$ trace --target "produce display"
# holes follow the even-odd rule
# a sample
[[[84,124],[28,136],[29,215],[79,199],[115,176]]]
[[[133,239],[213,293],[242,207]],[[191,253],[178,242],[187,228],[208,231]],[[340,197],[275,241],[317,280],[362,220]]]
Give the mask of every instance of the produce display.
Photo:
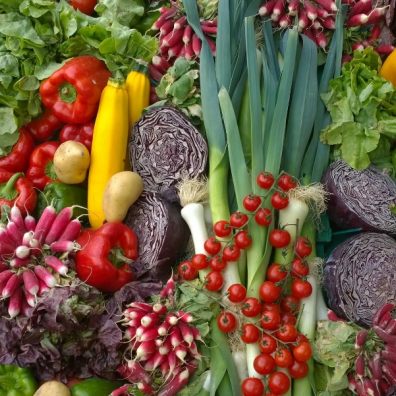
[[[365,0],[17,0],[0,2],[0,396],[396,396],[396,19],[394,2]]]

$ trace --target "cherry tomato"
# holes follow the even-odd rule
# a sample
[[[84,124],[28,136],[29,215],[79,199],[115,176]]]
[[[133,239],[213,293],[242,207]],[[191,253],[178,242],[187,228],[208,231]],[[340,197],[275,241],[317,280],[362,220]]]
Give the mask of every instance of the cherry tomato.
[[[253,297],[249,297],[244,300],[242,310],[242,314],[248,317],[254,317],[260,314],[261,310],[261,304],[258,299]]]
[[[226,237],[230,235],[232,231],[232,229],[227,221],[223,220],[219,220],[221,221],[218,221],[214,224],[213,229],[216,236],[221,237]]]
[[[258,378],[250,377],[244,379],[241,386],[242,390],[243,396],[263,396],[264,390],[264,385],[262,381]]]
[[[310,296],[312,292],[312,285],[307,281],[299,278],[295,278],[292,282],[291,287],[291,292],[293,296],[300,299],[305,298]]]
[[[281,309],[279,305],[280,304],[274,303],[268,303],[264,302],[263,304],[262,302],[262,312],[269,311],[276,311],[280,314],[281,313]]]
[[[297,344],[297,346],[293,347],[293,355],[295,359],[296,360],[300,362],[305,362],[309,360],[312,356],[312,348],[309,342],[307,341],[302,341]]]
[[[274,358],[275,362],[278,367],[285,368],[291,366],[293,362],[293,356],[289,349],[288,348],[280,347],[282,348],[278,348],[275,354]]]
[[[271,281],[264,281],[261,285],[259,289],[260,298],[265,302],[268,303],[272,303],[278,300],[282,290],[281,287],[275,285],[275,283]]]
[[[259,347],[262,353],[266,354],[270,354],[274,352],[276,350],[277,346],[277,341],[273,337],[268,334],[263,334],[259,342]]]
[[[234,241],[236,246],[241,249],[245,249],[249,247],[252,243],[252,239],[249,235],[247,231],[243,230],[241,231],[239,231],[234,237]]]
[[[267,227],[271,224],[272,218],[272,213],[270,209],[266,208],[259,208],[255,214],[255,220],[257,224],[263,226]]]
[[[281,318],[279,312],[275,311],[264,311],[261,318],[261,322],[260,322],[263,329],[270,330],[274,330],[278,328],[281,322]]]
[[[228,289],[228,298],[231,302],[235,303],[239,303],[243,301],[246,297],[246,288],[241,284],[232,284]]]
[[[242,327],[242,331],[241,338],[244,343],[253,343],[257,342],[260,336],[260,331],[254,324],[250,323],[244,323]]]
[[[246,214],[238,211],[233,213],[232,213],[230,217],[230,225],[236,228],[241,228],[248,222],[249,218]]]
[[[299,343],[306,341],[304,342],[309,342],[308,338],[303,334],[301,333],[299,333],[297,337],[296,342],[297,344],[301,344]]]
[[[294,342],[297,338],[298,333],[296,327],[292,324],[282,324],[278,331],[276,333],[276,337],[280,340],[284,342]]]
[[[261,204],[261,199],[259,196],[251,194],[250,194],[244,198],[243,201],[243,205],[246,210],[250,212],[252,212],[256,211]]]
[[[193,280],[194,279],[198,276],[198,272],[193,266],[191,262],[192,261],[184,261],[179,264],[178,269],[178,273],[181,277],[183,279],[187,281]]]
[[[279,282],[283,280],[287,276],[287,272],[280,264],[276,263],[272,263],[267,269],[266,278],[269,281],[275,282]]]
[[[279,229],[275,229],[270,232],[269,239],[269,241],[272,246],[276,248],[283,248],[290,244],[291,238],[289,232],[285,230]]]
[[[220,255],[213,256],[215,257],[210,258],[209,263],[210,268],[215,271],[221,271],[226,267],[227,263],[223,260],[222,259]]]
[[[281,320],[282,324],[289,324],[294,325],[297,323],[297,319],[296,317],[293,313],[289,312],[283,312],[281,316]]]
[[[222,273],[218,271],[210,271],[205,277],[205,287],[210,291],[219,291],[223,285],[224,281]]]
[[[308,275],[309,273],[309,268],[307,264],[300,258],[299,259],[298,257],[294,259],[291,264],[292,274],[299,277],[304,277]]]
[[[310,255],[312,251],[312,245],[310,241],[305,237],[301,237],[301,236],[297,238],[297,239],[295,247],[295,251],[296,255],[302,258],[306,257]]]
[[[267,354],[259,354],[254,360],[254,361],[253,365],[256,372],[262,375],[267,375],[274,371],[276,366],[275,360],[274,359],[271,355]]]
[[[227,333],[234,331],[236,329],[237,323],[236,319],[233,313],[229,311],[223,311],[218,315],[217,319],[217,323],[219,328],[222,332]]]
[[[294,296],[288,295],[284,297],[283,297],[280,304],[281,310],[284,312],[291,313],[297,313],[300,307],[300,300]]]
[[[267,172],[260,172],[257,177],[256,180],[257,185],[261,188],[267,190],[271,188],[274,183],[275,180],[273,175],[271,173]]]
[[[221,244],[216,238],[212,236],[205,241],[204,244],[205,251],[209,254],[214,256],[215,255],[219,253],[221,249]]]
[[[271,197],[271,205],[272,205],[274,209],[280,210],[285,208],[288,206],[289,202],[288,196],[285,193],[281,192],[275,192]]]
[[[293,188],[297,187],[297,183],[295,179],[291,176],[287,174],[282,174],[279,178],[277,183],[279,188],[286,192]]]
[[[271,392],[275,393],[277,395],[286,393],[290,387],[290,380],[288,376],[282,372],[277,371],[275,372],[270,374],[268,381],[268,386]]]
[[[193,266],[196,270],[200,270],[208,267],[209,263],[209,262],[206,255],[204,254],[196,254],[192,257],[191,261]]]
[[[71,5],[74,9],[78,10],[87,15],[92,15],[92,14],[97,3],[97,0],[70,0]]]
[[[232,244],[227,246],[223,249],[222,257],[223,261],[227,262],[228,261],[236,261],[239,259],[240,255],[240,248],[237,246]]]
[[[289,373],[292,378],[295,379],[304,378],[308,373],[309,368],[306,362],[300,362],[296,360],[295,359],[293,363],[288,369]]]

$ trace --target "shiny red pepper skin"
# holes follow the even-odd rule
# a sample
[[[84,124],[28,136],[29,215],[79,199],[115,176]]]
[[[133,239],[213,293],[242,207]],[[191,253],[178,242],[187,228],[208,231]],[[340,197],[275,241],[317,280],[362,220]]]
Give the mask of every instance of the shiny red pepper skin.
[[[0,207],[4,205],[11,207],[15,204],[20,210],[22,214],[32,213],[36,206],[37,200],[37,194],[30,180],[24,177],[22,173],[14,173],[14,174],[3,169],[0,169]]]
[[[49,183],[56,181],[56,175],[53,169],[53,159],[55,152],[59,145],[59,142],[50,141],[41,144],[34,149],[30,157],[29,166],[26,173],[27,177],[37,189],[43,190],[45,186]]]
[[[133,274],[130,266],[130,262],[138,257],[138,244],[137,237],[133,230],[122,223],[106,223],[95,231],[83,232],[77,241],[81,246],[81,250],[76,253],[76,271],[79,278],[88,284],[104,292],[114,292],[133,280]],[[116,260],[114,256],[117,251],[122,254],[121,259]]]
[[[91,148],[93,135],[94,122],[90,122],[83,125],[73,125],[69,124],[64,126],[61,131],[59,137],[60,142],[64,142],[69,140],[73,140],[81,143],[85,145],[90,152]]]
[[[12,172],[21,172],[25,171],[28,165],[30,155],[32,152],[35,146],[33,138],[29,131],[23,127],[19,129],[19,138],[8,155],[0,158],[0,168],[7,171]]]
[[[63,123],[53,114],[51,110],[46,109],[43,114],[39,117],[33,120],[26,125],[26,127],[31,133],[34,138],[37,142],[42,142],[48,140],[53,137],[54,133],[62,127]]]
[[[71,3],[72,7],[80,11],[85,14],[89,15],[93,15],[94,9],[97,3],[97,0],[70,0],[70,5]]]
[[[41,100],[45,107],[49,108],[58,119],[65,123],[70,123],[83,124],[88,122],[93,119],[96,114],[102,90],[106,86],[110,73],[105,66],[104,62],[92,56],[86,55],[73,58],[64,64],[60,69],[55,72],[46,80],[41,84],[40,89]]]

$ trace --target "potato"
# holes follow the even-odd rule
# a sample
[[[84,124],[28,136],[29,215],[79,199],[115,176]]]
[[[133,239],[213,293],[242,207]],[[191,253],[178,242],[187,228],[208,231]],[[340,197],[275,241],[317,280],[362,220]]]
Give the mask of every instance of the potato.
[[[61,144],[56,151],[53,160],[55,172],[60,181],[67,184],[77,184],[81,183],[85,180],[87,171],[90,163],[90,155],[88,149],[80,142],[70,140]]]
[[[71,393],[68,387],[62,383],[54,380],[53,381],[49,381],[42,384],[39,388],[34,394],[33,396],[71,396]]]
[[[143,181],[139,174],[129,171],[123,171],[115,174],[110,178],[106,186],[103,198],[103,210],[105,214],[105,217],[108,222],[113,222],[122,221],[125,217],[129,208],[139,197],[143,190]]]

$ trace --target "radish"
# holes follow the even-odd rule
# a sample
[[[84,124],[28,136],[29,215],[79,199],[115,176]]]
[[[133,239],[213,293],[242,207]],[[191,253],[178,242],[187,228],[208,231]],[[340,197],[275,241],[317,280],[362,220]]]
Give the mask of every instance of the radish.
[[[198,57],[200,55],[201,47],[201,41],[196,34],[193,34],[192,39],[192,47],[194,54]]]
[[[187,351],[186,346],[182,345],[178,345],[174,350],[176,357],[184,363],[185,363],[185,359],[187,355]]]
[[[0,242],[2,250],[9,250],[13,251],[18,244],[9,236],[7,229],[3,226],[1,224],[0,229]]]
[[[188,60],[192,60],[195,56],[195,55],[192,48],[192,44],[190,43],[186,44],[185,43],[184,50],[185,54],[185,58]]]
[[[8,312],[11,318],[15,317],[19,314],[21,310],[22,300],[22,292],[21,288],[16,288],[18,289],[15,289],[10,298],[8,306]]]
[[[152,305],[147,303],[141,302],[133,302],[126,306],[139,310],[140,310],[147,313],[152,312]]]
[[[26,247],[28,246],[20,245],[15,250],[15,254],[17,258],[23,259],[27,258],[30,254],[30,248]]]
[[[32,238],[29,242],[29,246],[33,249],[40,247],[38,246],[40,245],[38,240],[34,238]]]
[[[50,229],[48,233],[45,238],[45,243],[49,245],[53,242],[59,239],[62,234],[71,220],[72,216],[72,207],[64,207],[59,213],[52,224]]]
[[[58,258],[54,256],[46,256],[45,259],[45,263],[55,271],[61,275],[66,275],[68,271],[68,267],[65,265],[63,261],[62,261]]]
[[[351,16],[359,14],[368,14],[372,9],[372,1],[370,0],[360,0],[354,4],[350,9],[349,12],[349,16]]]
[[[190,25],[186,25],[186,27],[184,29],[183,34],[182,41],[186,44],[190,42],[192,37],[192,27]]]
[[[157,347],[159,347],[163,344],[164,340],[165,339],[160,338],[156,338],[158,339],[155,339],[155,343]]]
[[[143,342],[155,340],[158,336],[158,332],[156,328],[152,328],[148,329],[143,328],[144,330],[144,331],[141,335],[137,337],[139,342]],[[138,327],[137,331],[139,329]]]
[[[261,6],[259,10],[259,15],[262,16],[266,16],[272,13],[272,12],[277,1],[278,0],[270,0]]]
[[[50,288],[54,287],[56,284],[57,283],[55,277],[47,270],[42,266],[40,265],[38,265],[34,267],[34,271],[37,277],[41,280]]]
[[[352,27],[359,26],[363,25],[367,23],[369,18],[366,14],[356,14],[348,19],[347,22],[347,27]]]
[[[205,36],[207,42],[210,48],[212,55],[215,55],[216,53],[216,46],[214,41],[207,36]]]
[[[169,383],[164,386],[158,394],[158,396],[173,396],[179,392],[185,385],[187,385],[189,378],[190,374],[187,368],[176,375]],[[171,367],[170,370],[171,372]]]
[[[30,265],[31,259],[29,258],[21,259],[17,257],[14,257],[14,258],[10,260],[10,265],[12,268],[16,268],[27,267],[29,263]]]
[[[321,23],[326,29],[333,30],[335,29],[335,22],[334,18],[330,17],[326,17],[328,18],[321,19]]]
[[[164,355],[162,355],[158,352],[155,353],[155,354],[148,359],[144,366],[145,370],[152,371],[154,370],[161,365],[162,362],[166,359]]]
[[[170,333],[169,340],[170,338],[171,345],[175,348],[183,342],[183,338],[182,337],[181,332],[178,327],[174,327]]]
[[[387,44],[383,44],[374,48],[376,52],[377,52],[382,55],[388,55],[392,52],[394,51],[395,47],[391,45]]]
[[[161,363],[160,368],[161,373],[164,378],[169,374],[169,369],[170,371],[168,359],[166,359]]]
[[[50,246],[51,251],[55,253],[58,253],[71,252],[76,250],[77,246],[73,241],[68,241],[62,240],[64,241],[59,241],[53,242]]]
[[[175,57],[178,57],[180,53],[182,50],[183,46],[184,46],[182,42],[179,42],[174,46],[170,48],[169,49],[167,53],[168,55],[168,59],[171,59]]]
[[[369,14],[367,23],[374,24],[378,23],[384,19],[385,14],[389,7],[390,6],[385,6],[383,7],[374,8]]]
[[[166,355],[170,352],[172,347],[169,338],[167,338],[159,348],[158,350],[161,355]]]
[[[148,382],[150,381],[150,376],[146,373],[142,367],[138,362],[132,360],[128,360],[127,363],[126,368],[128,372],[128,380],[132,380],[131,382],[142,380]]]
[[[8,269],[9,268],[7,264],[5,262],[1,262],[0,260],[0,272],[2,272]]]
[[[36,299],[34,295],[30,293],[25,289],[24,288],[24,293],[26,302],[27,302],[30,307],[35,307],[36,303]]]
[[[304,9],[303,8],[299,14],[298,21],[298,29],[300,32],[304,30],[309,24],[309,20],[306,13]]]
[[[187,20],[186,16],[183,15],[183,16],[176,20],[174,24],[174,29],[177,30],[182,29],[186,24]]]
[[[23,235],[24,231],[19,229],[15,222],[10,222],[9,221],[6,227],[8,236],[9,236],[12,241],[18,245],[21,244],[23,237]]]
[[[173,47],[181,41],[183,35],[183,31],[179,29],[180,30],[176,30],[175,28],[163,38],[162,43],[164,45],[168,47]]]
[[[10,211],[10,217],[11,221],[15,223],[19,229],[23,232],[26,231],[25,223],[20,210],[17,206],[13,206]]]
[[[54,207],[50,205],[46,207],[41,215],[40,219],[38,221],[34,231],[35,233],[35,238],[41,243],[43,243],[48,232],[49,232],[50,228],[56,217],[56,211]]]
[[[317,11],[318,17],[323,19],[328,17],[331,16],[326,10],[320,7],[318,7],[316,11]]]
[[[286,14],[282,16],[279,21],[279,26],[282,28],[286,28],[291,25],[292,21],[290,15]]]
[[[177,364],[177,357],[175,353],[175,351],[171,351],[168,355],[167,358],[169,366],[169,372],[166,378],[166,381],[169,377],[169,376],[173,374],[176,368]]]
[[[34,217],[30,215],[27,215],[24,220],[25,227],[27,231],[34,231],[35,227],[36,227],[36,221]]]
[[[313,21],[318,17],[317,8],[310,2],[306,1],[304,4],[304,7],[306,11],[308,19],[309,19],[312,21]]]
[[[162,315],[167,313],[167,307],[164,305],[160,303],[157,303],[153,305],[153,312],[154,312],[159,315]]]
[[[113,391],[112,392],[109,396],[124,396],[129,394],[129,390],[132,390],[130,384],[125,384]]]
[[[14,294],[15,290],[19,287],[22,281],[21,276],[14,273],[9,277],[9,278],[6,283],[5,286],[2,291],[2,296],[3,298],[7,298]]]
[[[145,394],[149,395],[153,395],[154,389],[152,386],[145,382],[138,382],[137,385],[138,390],[144,393]]]
[[[67,226],[64,231],[58,239],[58,241],[68,241],[68,240],[72,241],[76,240],[79,235],[81,231],[81,224],[79,220],[75,219],[74,218]]]
[[[378,24],[374,26],[373,27],[371,31],[370,36],[368,38],[369,43],[371,43],[379,38],[379,37],[381,33],[381,26]]]
[[[193,316],[190,313],[180,310],[176,312],[177,317],[181,320],[187,323],[190,323],[194,321],[194,320]]]
[[[164,74],[160,71],[152,64],[150,64],[148,68],[149,69],[149,73],[151,78],[156,81],[160,81],[162,78]]]
[[[133,311],[129,313],[129,318],[131,319],[135,319],[140,322],[140,321],[146,314],[146,312],[137,310],[133,310]]]
[[[167,335],[169,329],[172,325],[168,322],[164,321],[158,328],[158,333],[160,336],[164,336]]]
[[[25,232],[22,239],[22,244],[25,246],[30,246],[30,242],[33,238],[34,234],[32,231],[27,231],[29,232]]]
[[[128,321],[127,320],[126,325],[132,327],[136,327],[136,328],[140,327],[140,320],[136,319],[132,319]]]
[[[160,30],[160,36],[161,46],[166,46],[162,44],[162,40],[167,34],[171,33],[172,30],[174,26],[172,21],[166,21],[168,22],[164,23]]]
[[[173,294],[175,290],[175,282],[172,276],[167,282],[164,288],[161,290],[160,295],[161,298],[165,298]]]
[[[278,20],[281,14],[282,15],[284,13],[284,9],[285,5],[284,0],[276,0],[276,1],[273,8],[272,13],[271,20],[272,18],[272,16],[277,16],[277,19],[274,20]]]
[[[194,358],[198,359],[199,360],[201,359],[201,355],[198,350],[198,348],[195,342],[193,342],[189,345],[190,351],[190,352]]]
[[[50,289],[40,278],[39,280],[39,289],[38,296],[41,296],[45,293],[49,291]]]
[[[315,40],[318,46],[324,49],[326,48],[328,41],[327,37],[326,36],[323,32],[324,31],[316,30],[318,31],[314,31]]]
[[[151,341],[142,342],[139,346],[136,351],[136,360],[147,360],[152,354],[156,352],[156,347],[155,343],[152,339]]]
[[[184,341],[190,346],[193,341],[194,341],[194,337],[193,333],[191,329],[187,324],[182,321],[181,320],[178,324],[178,326],[180,330],[181,335]]]
[[[316,4],[317,3],[323,7],[323,8],[329,12],[335,12],[338,10],[337,7],[336,3],[332,0],[316,0]]]
[[[201,28],[204,33],[214,35],[217,33],[217,26],[213,26],[201,25]]]
[[[36,296],[39,290],[39,282],[36,276],[30,269],[26,270],[22,273],[22,277],[24,285],[26,291],[30,293],[31,295]]]
[[[20,313],[25,316],[27,317],[31,316],[33,309],[31,306],[29,306],[25,299],[22,298],[21,307]]]
[[[136,327],[129,326],[128,329],[125,330],[124,337],[127,339],[131,340],[135,338],[136,334]]]
[[[170,65],[167,60],[162,57],[155,55],[152,59],[152,64],[156,66],[158,69],[159,70],[164,73],[169,69]]]
[[[153,23],[152,30],[159,30],[164,24],[167,20],[171,18],[175,15],[177,11],[175,7],[170,7],[172,8],[167,8],[167,10],[163,12],[154,24]]]
[[[290,0],[288,6],[288,14],[291,16],[296,16],[298,12],[300,2],[298,1],[300,0]]]
[[[10,270],[5,270],[0,273],[0,285],[4,284],[4,286],[9,279],[14,273]]]
[[[168,314],[165,319],[165,323],[166,322],[173,326],[177,324],[178,322],[178,317],[173,314]]]

